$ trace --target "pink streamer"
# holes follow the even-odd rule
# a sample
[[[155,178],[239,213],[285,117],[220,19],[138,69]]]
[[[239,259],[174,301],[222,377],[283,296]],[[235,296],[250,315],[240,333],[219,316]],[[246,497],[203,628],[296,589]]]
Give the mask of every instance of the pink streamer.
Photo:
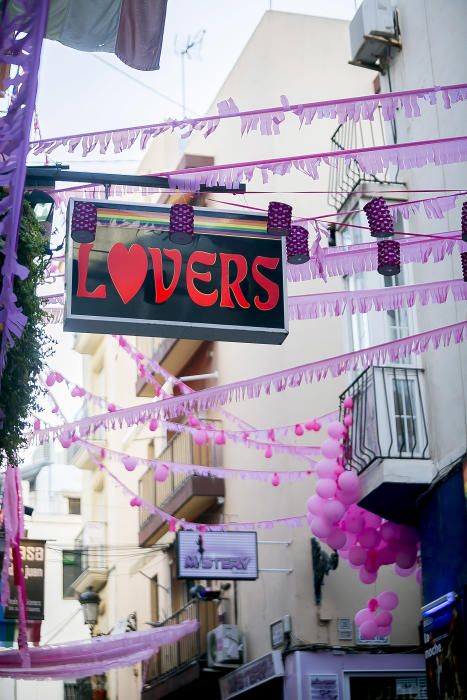
[[[78,678],[103,673],[114,668],[129,666],[148,659],[164,645],[175,643],[184,637],[197,631],[199,622],[195,620],[184,622],[178,625],[168,625],[149,630],[112,635],[106,635],[83,641],[39,647],[30,649],[30,668],[22,667],[20,653],[15,649],[3,651],[0,655],[0,677],[7,677],[19,679],[59,679]]]
[[[424,306],[432,303],[439,304],[446,303],[450,291],[455,301],[467,300],[467,284],[461,279],[377,289],[344,291],[289,297],[289,316],[291,320],[315,319],[326,316],[340,316],[346,311],[352,314],[359,313],[367,313],[373,309],[377,311],[399,309],[403,307],[413,307],[417,301]]]
[[[249,379],[198,391],[188,395],[174,397],[121,410],[111,413],[88,417],[78,421],[36,432],[33,436],[33,442],[40,442],[56,438],[66,430],[71,434],[78,430],[81,437],[86,437],[88,433],[101,427],[130,426],[143,422],[148,422],[151,418],[186,415],[196,410],[204,410],[216,406],[222,406],[230,402],[258,398],[264,393],[268,396],[272,391],[281,392],[298,387],[303,383],[319,382],[329,375],[336,377],[349,371],[353,371],[389,361],[395,362],[412,354],[421,354],[430,350],[437,350],[441,345],[445,347],[463,342],[467,333],[467,322],[461,322],[356,351]]]
[[[452,105],[467,99],[467,84],[460,84],[374,95],[290,105],[286,97],[282,94],[280,106],[255,110],[240,111],[231,97],[218,103],[218,114],[193,119],[169,120],[165,122],[110,130],[92,132],[42,139],[30,142],[29,147],[34,154],[49,153],[62,146],[72,152],[81,144],[83,158],[94,150],[98,144],[100,154],[106,153],[110,143],[114,144],[114,152],[119,153],[130,148],[139,138],[141,150],[146,147],[148,140],[168,131],[178,129],[183,130],[182,138],[188,138],[195,131],[199,131],[207,138],[216,130],[221,120],[239,117],[241,135],[259,130],[262,135],[280,134],[280,124],[285,121],[285,115],[291,113],[298,118],[300,126],[311,124],[315,118],[338,119],[339,124],[351,121],[357,123],[362,120],[373,121],[377,108],[381,106],[381,116],[386,122],[395,118],[396,110],[403,109],[406,118],[419,117],[421,113],[419,102],[424,102],[434,106],[437,102],[437,96],[441,93],[444,109],[450,109]]]

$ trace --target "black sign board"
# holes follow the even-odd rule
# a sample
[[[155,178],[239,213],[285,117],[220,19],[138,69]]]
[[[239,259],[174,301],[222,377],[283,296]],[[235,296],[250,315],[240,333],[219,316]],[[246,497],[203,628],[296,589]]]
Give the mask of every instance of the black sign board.
[[[20,546],[27,599],[27,616],[28,620],[44,620],[44,586],[45,564],[45,540],[22,540]],[[4,612],[5,619],[18,619],[18,604],[16,588],[14,584],[13,571],[13,565],[10,560],[10,601]]]
[[[465,697],[465,645],[462,614],[462,609],[460,603],[453,603],[435,612],[423,620],[424,647],[429,700],[444,700],[448,698],[455,700],[460,700]]]
[[[196,208],[193,242],[183,245],[172,242],[168,236],[170,207],[96,201],[97,225],[95,240],[90,243],[78,243],[71,238],[71,225],[74,200],[70,200],[68,215],[68,230],[66,264],[66,296],[64,329],[68,331],[127,334],[148,336],[281,344],[287,336],[287,306],[283,239],[268,237],[266,233],[266,217]]]

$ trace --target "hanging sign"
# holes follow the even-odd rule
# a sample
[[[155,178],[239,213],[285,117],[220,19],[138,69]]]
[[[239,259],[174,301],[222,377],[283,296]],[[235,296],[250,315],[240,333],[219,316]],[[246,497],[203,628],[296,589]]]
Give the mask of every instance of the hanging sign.
[[[211,532],[201,533],[187,530],[178,532],[176,541],[177,577],[187,579],[244,580],[256,580],[258,576],[257,537],[256,532]]]
[[[44,594],[45,540],[21,540],[20,548],[27,600],[27,616],[28,620],[44,620]],[[4,617],[7,619],[18,619],[18,609],[17,590],[14,582],[13,565],[10,561],[9,579],[10,577],[10,597],[9,602],[4,611]],[[1,561],[4,556],[0,556]]]
[[[67,220],[66,291],[64,330],[70,331],[277,344],[282,344],[288,333],[284,243],[282,238],[267,237],[266,217],[194,207],[194,236],[184,245],[169,238],[170,207],[97,201],[86,202],[85,217],[81,216],[82,201],[70,200]],[[74,216],[75,207],[80,216]]]

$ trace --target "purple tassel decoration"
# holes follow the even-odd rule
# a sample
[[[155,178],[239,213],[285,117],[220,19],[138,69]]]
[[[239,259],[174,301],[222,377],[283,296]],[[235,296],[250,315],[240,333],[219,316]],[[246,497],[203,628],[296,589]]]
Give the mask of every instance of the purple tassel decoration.
[[[71,238],[78,243],[90,243],[95,240],[97,224],[97,209],[95,205],[89,202],[81,201],[75,201],[73,207],[71,227]]]
[[[400,273],[400,245],[398,241],[389,239],[377,241],[378,257],[378,272],[385,276],[394,276]]]
[[[174,204],[170,210],[170,220],[169,237],[172,242],[179,245],[186,245],[192,243],[194,231],[194,214],[193,207],[188,204]]]
[[[467,252],[463,252],[462,254],[461,252],[461,261],[463,277],[464,281],[467,282]]]
[[[467,201],[465,202],[464,202],[462,206],[461,221],[462,239],[463,241],[467,242]]]
[[[382,197],[371,199],[363,208],[366,214],[372,237],[385,238],[394,235],[394,230],[393,223],[389,208]]]
[[[268,208],[267,231],[270,234],[277,236],[284,236],[290,233],[292,222],[292,206],[279,202],[270,202]]]
[[[308,244],[308,232],[303,226],[292,226],[291,231],[286,238],[287,259],[288,263],[296,265],[306,263],[310,258]]]

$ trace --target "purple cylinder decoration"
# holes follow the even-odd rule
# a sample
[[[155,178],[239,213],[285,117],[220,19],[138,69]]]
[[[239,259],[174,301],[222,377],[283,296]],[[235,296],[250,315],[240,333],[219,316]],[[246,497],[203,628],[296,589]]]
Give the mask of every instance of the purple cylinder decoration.
[[[172,242],[181,245],[185,245],[189,244],[193,241],[194,227],[194,214],[193,207],[189,204],[173,204],[170,210],[170,222],[169,237]]]
[[[75,201],[73,207],[71,227],[71,238],[78,243],[89,243],[95,240],[97,224],[97,208],[93,203],[82,201]]]
[[[394,235],[394,228],[392,218],[389,209],[387,205],[382,197],[371,199],[363,208],[366,214],[372,237],[385,238]]]
[[[467,252],[463,252],[462,254],[461,252],[461,261],[463,277],[464,281],[467,282]]]
[[[273,201],[269,203],[267,225],[267,233],[278,236],[285,236],[290,233],[292,222],[292,207],[287,204]]]
[[[467,242],[467,201],[462,204],[461,223],[462,237],[463,241]]]
[[[399,241],[388,239],[386,240],[381,240],[377,242],[378,256],[378,272],[385,276],[394,276],[400,273],[400,246]]]
[[[308,232],[303,226],[292,226],[289,234],[286,238],[287,260],[290,264],[302,264],[306,262],[310,259],[309,255],[308,240]]]

